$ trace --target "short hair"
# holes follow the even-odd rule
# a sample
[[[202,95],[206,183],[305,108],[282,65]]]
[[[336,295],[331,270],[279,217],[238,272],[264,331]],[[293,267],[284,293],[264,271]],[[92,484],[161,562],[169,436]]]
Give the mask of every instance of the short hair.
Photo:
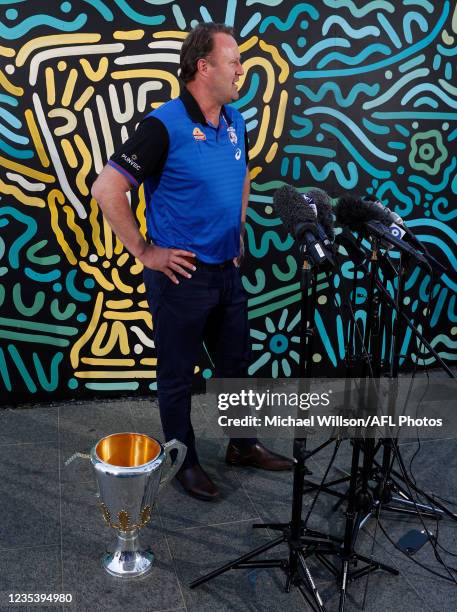
[[[212,52],[214,45],[214,35],[217,33],[222,33],[234,36],[234,32],[233,28],[224,24],[210,22],[202,23],[196,25],[189,33],[182,45],[180,56],[180,78],[185,84],[192,81],[197,71],[197,64],[198,60],[206,57]]]

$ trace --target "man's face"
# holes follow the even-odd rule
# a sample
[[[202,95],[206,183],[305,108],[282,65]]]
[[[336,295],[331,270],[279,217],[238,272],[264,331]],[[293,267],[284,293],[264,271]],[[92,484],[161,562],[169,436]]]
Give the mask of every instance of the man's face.
[[[244,72],[240,62],[240,53],[236,42],[233,37],[228,34],[222,33],[216,33],[214,36],[214,43],[213,50],[208,58],[208,73],[210,89],[214,97],[215,101],[222,105],[239,98],[239,93],[236,83],[240,77]]]

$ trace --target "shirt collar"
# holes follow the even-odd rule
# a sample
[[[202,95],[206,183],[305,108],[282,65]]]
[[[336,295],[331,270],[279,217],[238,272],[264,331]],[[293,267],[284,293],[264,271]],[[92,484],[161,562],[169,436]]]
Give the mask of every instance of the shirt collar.
[[[180,98],[183,103],[188,114],[193,121],[200,123],[204,125],[208,125],[208,124],[204,116],[198,103],[185,86],[180,94]],[[224,105],[221,110],[221,111],[228,125],[232,125],[232,121]]]

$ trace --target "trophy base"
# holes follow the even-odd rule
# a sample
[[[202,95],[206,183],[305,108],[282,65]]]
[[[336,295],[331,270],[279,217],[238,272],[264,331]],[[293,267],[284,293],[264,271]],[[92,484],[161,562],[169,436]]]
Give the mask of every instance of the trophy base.
[[[118,538],[115,552],[105,554],[102,559],[101,563],[106,572],[113,576],[124,579],[142,577],[149,573],[152,568],[154,561],[154,554],[150,548],[143,549],[140,544],[137,530],[130,532],[118,532]]]

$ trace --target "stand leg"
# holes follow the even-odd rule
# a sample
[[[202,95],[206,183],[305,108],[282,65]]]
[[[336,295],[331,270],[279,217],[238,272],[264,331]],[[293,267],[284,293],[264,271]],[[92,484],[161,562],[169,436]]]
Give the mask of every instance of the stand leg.
[[[325,612],[325,608],[321,597],[310,572],[305,560],[303,553],[300,550],[297,554],[297,558],[299,566],[303,575],[309,590],[312,592],[314,600],[320,612]]]
[[[344,612],[346,599],[347,587],[347,580],[348,576],[349,564],[348,560],[344,560],[343,563],[341,581],[340,594],[339,605],[339,609],[338,607],[339,612]]]
[[[280,544],[285,540],[284,536],[280,536],[274,540],[263,545],[246,554],[241,556],[234,560],[229,562],[217,569],[192,582],[189,586],[190,588],[194,588],[222,574],[231,569],[237,569],[243,562],[247,561],[260,554]]]

